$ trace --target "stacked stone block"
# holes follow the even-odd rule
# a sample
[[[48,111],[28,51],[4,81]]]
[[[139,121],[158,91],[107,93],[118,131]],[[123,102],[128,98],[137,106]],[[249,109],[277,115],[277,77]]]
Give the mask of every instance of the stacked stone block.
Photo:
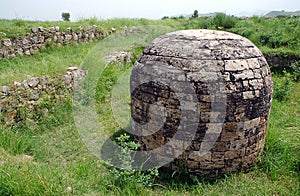
[[[176,169],[179,164],[184,164],[189,172],[208,177],[214,177],[218,175],[247,169],[254,165],[264,146],[272,98],[273,86],[269,67],[261,52],[248,40],[242,37],[228,32],[207,30],[187,30],[170,33],[157,38],[144,51],[135,64],[131,77],[131,94],[132,98],[131,109],[133,122],[132,129],[137,141],[141,143],[141,150],[146,151],[158,149],[162,146],[168,146],[169,152],[161,152],[161,156],[157,156],[157,163],[162,162],[162,155],[178,155],[172,163],[167,166]],[[176,147],[169,146],[170,141],[191,142],[180,149]],[[191,127],[196,123],[196,130],[191,132]],[[192,89],[183,87],[188,84]],[[196,100],[192,97],[196,94]]]

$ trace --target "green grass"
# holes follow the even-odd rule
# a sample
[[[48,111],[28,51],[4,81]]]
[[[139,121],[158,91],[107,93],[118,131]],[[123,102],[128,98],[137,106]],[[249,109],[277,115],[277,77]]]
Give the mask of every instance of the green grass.
[[[299,106],[300,88],[299,83],[293,83],[294,93],[290,95],[289,101],[283,101],[273,100],[271,115],[265,150],[260,163],[251,171],[245,173],[235,174],[211,182],[200,179],[183,179],[184,175],[176,174],[171,178],[171,174],[162,172],[152,188],[144,187],[133,179],[129,179],[125,186],[120,184],[118,180],[101,161],[91,155],[83,143],[73,123],[71,103],[61,106],[57,106],[57,111],[52,114],[49,119],[43,122],[41,126],[32,128],[32,130],[7,130],[4,126],[1,130],[0,149],[0,172],[1,176],[0,185],[3,195],[11,193],[16,194],[67,195],[71,194],[78,195],[86,194],[91,195],[105,195],[109,194],[120,195],[180,195],[184,194],[189,195],[284,195],[299,195],[299,145],[300,141],[299,132],[299,122],[300,110]],[[104,100],[99,102],[98,108],[109,108],[110,92],[117,78],[128,65],[122,66],[111,63],[104,72],[104,76],[112,74],[112,78],[106,77],[97,84],[107,89],[102,92],[106,95]],[[112,123],[111,112],[101,113],[101,119],[108,121],[105,125],[113,131],[117,129],[117,125]],[[275,86],[284,77],[280,75],[274,75]]]
[[[145,186],[138,181],[139,177],[128,178],[125,184],[100,160],[92,155],[82,140],[73,119],[72,101],[70,97],[65,102],[55,106],[55,110],[37,124],[30,125],[25,128],[16,128],[12,130],[0,124],[0,195],[136,195],[299,195],[300,173],[300,82],[290,81],[290,91],[283,100],[274,99],[273,101],[266,144],[261,161],[251,171],[231,175],[211,181],[196,178],[183,173],[171,173],[160,171],[160,175],[156,178],[152,187]],[[111,92],[114,86],[118,83],[118,79],[123,72],[131,67],[132,63],[121,65],[112,63],[105,67],[102,57],[123,50],[131,50],[137,56],[141,53],[141,49],[155,37],[161,34],[173,30],[172,28],[152,27],[144,27],[141,35],[132,35],[124,38],[118,34],[99,42],[95,42],[85,45],[81,44],[47,49],[32,57],[21,57],[0,61],[1,85],[10,83],[15,80],[25,79],[27,74],[34,75],[48,75],[53,76],[58,73],[64,73],[67,66],[77,64],[91,71],[89,80],[102,78],[92,86],[98,89],[96,106],[98,117],[103,123],[108,134],[112,134],[121,129],[113,118],[111,107]],[[279,86],[289,75],[274,73],[273,78],[275,85]],[[111,25],[122,25],[128,22],[127,20],[112,20]],[[132,20],[131,26],[147,21],[142,19]],[[166,25],[174,24],[172,20],[165,20]]]
[[[290,95],[289,101],[283,101],[273,100],[273,104],[265,149],[260,163],[250,172],[235,174],[211,182],[205,181],[180,174],[176,174],[171,177],[171,173],[161,173],[152,188],[146,188],[139,184],[133,179],[129,179],[125,186],[120,184],[118,180],[100,160],[92,156],[81,140],[71,117],[72,113],[71,103],[61,106],[57,106],[57,112],[51,115],[51,119],[42,123],[46,125],[26,130],[6,130],[4,126],[1,130],[0,149],[0,188],[3,195],[7,193],[33,195],[37,194],[44,195],[105,195],[109,194],[120,195],[195,195],[295,195],[299,194],[299,171],[300,143],[299,126],[300,110],[298,106],[300,102],[300,83],[293,83],[294,93]],[[112,64],[106,68],[105,73],[112,73],[116,76],[122,73],[117,71],[127,68]],[[109,92],[116,80],[108,86],[107,80],[103,80],[97,86],[107,88],[105,97],[109,99]],[[109,112],[100,119],[109,121],[113,121]],[[109,101],[100,102],[98,107],[108,107]],[[283,78],[279,75],[274,75],[275,83]],[[116,124],[107,124],[111,129],[116,130]]]
[[[59,73],[61,74],[67,72],[67,67],[72,66],[79,66],[89,52],[91,47],[95,46],[98,42],[92,42],[88,43],[74,44],[66,46],[54,47],[45,49],[33,56],[18,57],[10,59],[4,59],[0,61],[0,85],[9,85],[13,83],[13,81],[22,81],[27,78],[27,75],[34,76],[41,76],[46,75],[52,77]]]
[[[252,17],[246,20],[240,20],[232,29],[228,30],[248,38],[264,52],[268,53],[273,52],[279,52],[288,54],[291,53],[299,55],[299,49],[300,39],[297,32],[299,32],[300,28],[299,21],[300,23],[300,17],[294,18],[295,17],[285,18],[268,18],[270,19],[256,17]]]

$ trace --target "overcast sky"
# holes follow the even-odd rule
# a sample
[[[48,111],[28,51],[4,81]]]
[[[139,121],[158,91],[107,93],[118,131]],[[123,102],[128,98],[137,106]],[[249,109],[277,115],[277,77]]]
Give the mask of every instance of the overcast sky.
[[[224,12],[228,14],[260,14],[272,10],[279,10],[293,11],[300,10],[300,0],[104,0],[24,0],[0,0],[0,18],[5,19],[45,20],[61,20],[61,12],[70,12],[72,21],[82,18],[96,17],[102,19],[121,17],[132,18],[142,18],[159,19],[165,16],[171,16],[183,14],[191,14],[196,8],[200,13],[219,12]]]

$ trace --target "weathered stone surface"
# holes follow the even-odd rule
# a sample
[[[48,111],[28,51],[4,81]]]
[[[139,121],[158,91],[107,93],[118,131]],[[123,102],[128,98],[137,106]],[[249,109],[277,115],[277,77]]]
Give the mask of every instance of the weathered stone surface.
[[[38,28],[31,28],[32,33],[36,33],[40,30]]]
[[[49,81],[48,77],[44,76],[42,76],[40,82],[42,85],[47,85]]]
[[[41,32],[44,32],[44,28],[41,26],[39,28],[38,26],[38,30]]]
[[[78,41],[78,35],[76,33],[72,33],[72,34],[74,41]]]
[[[7,93],[9,93],[11,90],[12,89],[8,86],[2,86],[2,92]]]
[[[19,87],[23,84],[22,83],[15,81],[14,82],[14,86]]]
[[[122,51],[121,52],[117,52],[114,54],[110,55],[106,57],[105,56],[105,60],[108,64],[108,62],[114,61],[118,63],[123,63],[130,62],[132,60],[133,56],[132,52],[128,52]]]
[[[66,40],[66,41],[70,41],[72,39],[72,35],[67,35],[65,36]]]
[[[72,80],[72,78],[70,74],[66,74],[64,75],[64,79],[66,83],[67,84],[71,84]]]
[[[141,150],[152,150],[164,146],[180,129],[180,137],[176,136],[178,140],[187,141],[185,136],[195,134],[189,146],[169,166],[173,168],[178,168],[178,163],[183,162],[191,173],[212,177],[218,175],[246,169],[252,166],[263,147],[265,138],[273,88],[270,70],[268,65],[258,48],[253,45],[250,41],[238,35],[222,31],[200,30],[187,30],[166,34],[154,40],[144,51],[135,64],[131,76],[131,86],[132,96],[131,111],[134,122],[132,126],[133,133],[137,133],[136,139],[141,143]],[[159,103],[164,107],[161,111],[166,112],[149,113],[149,107]],[[198,125],[195,133],[188,128],[181,125],[182,122],[189,122],[189,126]],[[146,125],[142,131],[148,134],[147,136],[140,135],[138,127],[141,123]],[[192,98],[195,93],[197,98]],[[158,158],[155,162],[161,162]],[[186,110],[187,114],[183,115]]]
[[[225,70],[228,71],[241,71],[249,69],[249,66],[247,60],[225,60]]]
[[[67,70],[70,71],[74,71],[78,70],[78,67],[74,66],[70,67],[68,67]]]
[[[3,40],[3,45],[7,47],[13,46],[12,45],[12,43],[10,39],[3,39],[2,42]]]
[[[29,56],[30,54],[31,56],[31,53],[29,49],[25,49],[24,52],[24,54]]]
[[[39,79],[34,77],[35,78],[31,78],[30,83],[29,81],[28,85],[33,88],[37,86],[39,83]]]

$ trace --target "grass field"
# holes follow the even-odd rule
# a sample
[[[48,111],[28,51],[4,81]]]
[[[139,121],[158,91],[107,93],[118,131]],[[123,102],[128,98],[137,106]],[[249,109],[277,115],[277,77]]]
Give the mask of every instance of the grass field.
[[[289,101],[280,102],[275,99],[273,103],[266,145],[261,162],[251,171],[246,173],[234,174],[212,182],[204,181],[182,174],[161,173],[157,178],[152,187],[143,187],[142,183],[136,182],[140,177],[128,178],[125,184],[123,179],[116,178],[104,164],[90,153],[83,143],[72,120],[72,109],[70,101],[64,105],[58,106],[50,118],[46,119],[37,127],[29,127],[25,130],[9,130],[2,126],[0,137],[1,154],[0,167],[1,176],[0,187],[1,195],[12,193],[16,195],[22,194],[31,195],[37,194],[46,195],[80,195],[84,194],[93,195],[104,195],[109,194],[124,195],[193,195],[198,194],[211,195],[299,195],[299,145],[300,141],[299,128],[299,116],[300,112],[299,108],[300,86],[298,82],[292,84],[294,94],[289,96]],[[110,113],[108,112],[103,119],[105,124],[113,130],[116,130],[116,123],[111,123]],[[100,103],[99,108],[109,108],[110,104],[107,100]],[[112,64],[105,72],[110,73],[120,68]],[[98,85],[110,89],[106,80]],[[274,76],[275,81],[283,79],[282,76]],[[117,77],[113,74],[112,78]]]
[[[292,73],[277,72],[272,74],[275,85],[275,97],[273,101],[265,149],[259,163],[251,171],[226,176],[212,181],[196,178],[185,173],[170,173],[160,170],[158,176],[145,173],[134,173],[128,174],[116,171],[91,154],[81,138],[73,118],[72,100],[70,96],[65,103],[58,104],[48,117],[34,124],[12,130],[0,124],[0,195],[300,195],[300,173],[300,83],[293,80]],[[95,69],[94,75],[101,74],[101,79],[94,85],[98,90],[96,107],[99,119],[103,122],[108,132],[112,134],[119,128],[112,115],[111,106],[111,92],[118,79],[123,72],[132,66],[132,62],[124,65],[112,63],[104,68],[101,58],[116,51],[125,50],[132,50],[136,57],[141,53],[141,49],[155,37],[160,34],[180,28],[178,20],[163,20],[164,26],[169,26],[173,28],[160,27],[147,29],[151,32],[144,31],[141,35],[132,35],[126,38],[116,35],[108,38],[98,43],[80,44],[55,48],[47,48],[33,57],[20,57],[0,61],[0,84],[11,84],[14,80],[23,79],[28,75],[52,75],[64,73],[66,68],[71,65],[78,65],[91,70]],[[106,29],[120,25],[135,26],[139,24],[148,25],[157,25],[161,22],[139,19],[135,20],[125,20],[101,21],[102,24],[107,23]],[[38,23],[24,22],[30,26]],[[24,32],[21,27],[20,32]],[[5,21],[9,23],[13,21]]]

